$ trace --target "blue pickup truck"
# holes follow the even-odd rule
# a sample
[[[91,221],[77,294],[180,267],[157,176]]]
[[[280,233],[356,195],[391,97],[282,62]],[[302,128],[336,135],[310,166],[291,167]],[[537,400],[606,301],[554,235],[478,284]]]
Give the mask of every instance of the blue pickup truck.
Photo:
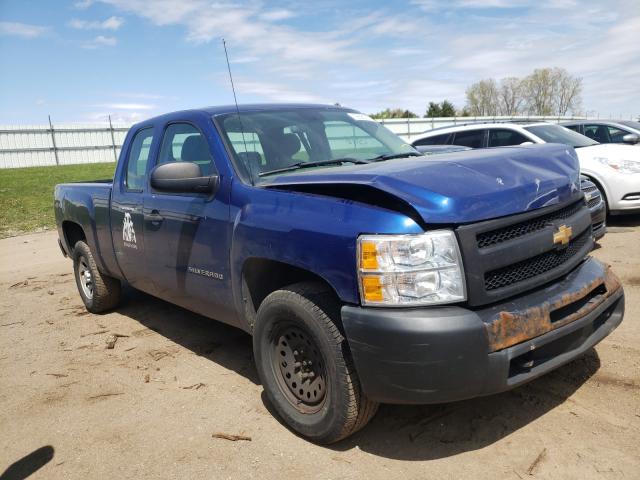
[[[319,105],[250,105],[197,109],[166,114],[134,125],[126,137],[112,183],[59,184],[55,191],[55,210],[62,253],[72,258],[79,293],[88,311],[97,313],[118,307],[122,282],[213,319],[241,328],[253,336],[255,363],[268,399],[288,427],[318,444],[338,441],[363,427],[375,413],[379,403],[441,403],[500,392],[520,385],[574,359],[601,341],[623,320],[624,291],[611,269],[588,255],[594,245],[590,214],[579,185],[579,166],[573,149],[553,144],[451,153],[426,158],[380,124],[353,109]]]

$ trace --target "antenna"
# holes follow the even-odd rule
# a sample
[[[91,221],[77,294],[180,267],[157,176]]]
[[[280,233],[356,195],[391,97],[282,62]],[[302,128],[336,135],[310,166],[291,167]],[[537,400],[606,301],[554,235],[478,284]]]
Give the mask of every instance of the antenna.
[[[227,66],[235,104],[237,114],[244,146],[245,152],[249,152],[247,147],[242,120],[239,109],[232,75],[230,65],[225,39],[222,38],[223,47],[224,49]],[[254,180],[254,175],[251,162],[247,157],[247,166],[249,170],[252,185],[255,185]]]

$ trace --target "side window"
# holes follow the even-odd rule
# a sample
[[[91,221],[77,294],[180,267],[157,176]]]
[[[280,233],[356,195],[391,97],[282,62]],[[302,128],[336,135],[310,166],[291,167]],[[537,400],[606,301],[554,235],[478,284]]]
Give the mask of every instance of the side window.
[[[450,134],[443,134],[425,138],[421,139],[414,142],[414,146],[435,145],[446,145],[449,138]]]
[[[484,134],[485,130],[472,130],[466,131],[456,132],[454,137],[453,144],[473,148],[484,148]]]
[[[207,142],[202,134],[197,128],[190,124],[184,123],[175,123],[169,125],[165,131],[158,161],[158,164],[183,161],[199,164],[203,177],[215,173],[215,169]]]
[[[489,147],[495,147],[510,146],[519,145],[530,140],[523,135],[515,131],[507,129],[489,129]]]
[[[592,125],[584,125],[584,131],[585,131],[584,135],[600,143],[610,143],[609,134],[608,130],[606,126],[602,125],[590,124]]]
[[[580,126],[578,125],[563,125],[564,127],[574,131],[578,133],[580,133]]]
[[[144,186],[146,169],[149,157],[150,149],[153,137],[153,128],[146,128],[136,133],[131,143],[127,161],[127,167],[125,177],[125,187],[129,190],[142,190]]]
[[[629,133],[629,132],[620,129],[612,126],[607,126],[610,140],[610,142],[615,143],[623,143],[623,137]]]

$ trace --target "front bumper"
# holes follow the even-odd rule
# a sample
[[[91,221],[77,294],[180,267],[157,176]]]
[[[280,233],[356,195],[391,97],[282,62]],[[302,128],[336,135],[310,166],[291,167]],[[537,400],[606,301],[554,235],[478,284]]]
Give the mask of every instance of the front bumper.
[[[607,191],[610,212],[612,215],[627,214],[636,214],[640,213],[640,173],[635,174],[617,174],[612,178],[608,179],[608,193]]]
[[[501,392],[518,386],[542,375],[574,359],[598,343],[621,323],[624,312],[624,294],[621,285],[609,268],[593,258],[588,258],[562,280],[502,303],[478,310],[472,310],[456,306],[406,309],[342,307],[342,320],[362,388],[370,399],[385,403],[409,403],[420,404],[448,402]]]

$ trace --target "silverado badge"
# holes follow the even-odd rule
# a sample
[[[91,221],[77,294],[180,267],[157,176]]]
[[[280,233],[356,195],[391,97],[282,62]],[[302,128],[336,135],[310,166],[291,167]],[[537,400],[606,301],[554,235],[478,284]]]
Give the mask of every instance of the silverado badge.
[[[553,240],[554,244],[559,244],[563,246],[568,244],[571,238],[572,234],[572,227],[568,227],[565,225],[561,225],[553,235]]]

